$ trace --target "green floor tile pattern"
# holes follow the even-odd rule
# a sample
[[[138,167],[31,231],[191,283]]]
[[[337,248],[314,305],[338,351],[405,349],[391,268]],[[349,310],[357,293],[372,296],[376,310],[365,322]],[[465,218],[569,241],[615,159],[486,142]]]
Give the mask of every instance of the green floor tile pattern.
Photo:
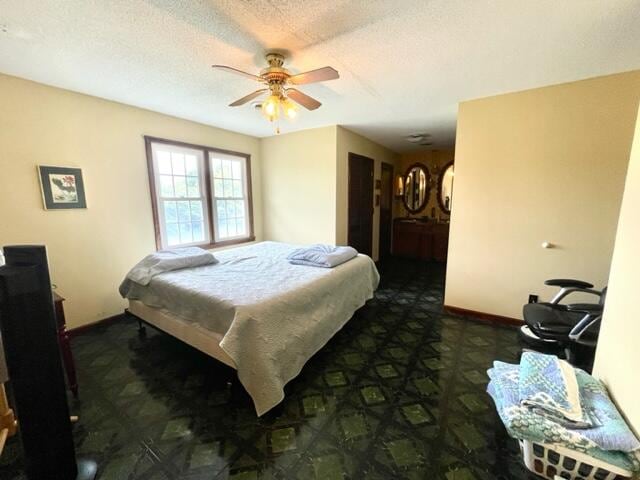
[[[517,443],[508,438],[485,391],[488,380],[485,373],[494,359],[514,362],[520,350],[515,330],[444,313],[442,308],[444,267],[436,264],[394,259],[380,263],[381,285],[375,295],[324,348],[309,361],[300,375],[287,386],[285,399],[279,409],[257,419],[251,401],[242,389],[228,386],[235,373],[218,362],[164,334],[147,328],[147,338],[139,339],[135,320],[125,316],[107,325],[96,327],[71,340],[80,379],[80,401],[69,401],[73,413],[81,416],[73,431],[78,453],[95,459],[99,464],[99,480],[165,479],[206,480],[325,479],[534,480],[520,464]],[[16,436],[9,441],[0,460],[0,479],[23,479],[20,443]]]
[[[340,422],[342,426],[344,437],[344,439],[348,441],[366,435],[368,430],[367,429],[366,420],[362,414],[358,413],[341,419]]]
[[[402,411],[405,417],[410,423],[415,425],[425,423],[431,421],[431,415],[426,411],[422,405],[418,404],[415,404],[402,407]]]

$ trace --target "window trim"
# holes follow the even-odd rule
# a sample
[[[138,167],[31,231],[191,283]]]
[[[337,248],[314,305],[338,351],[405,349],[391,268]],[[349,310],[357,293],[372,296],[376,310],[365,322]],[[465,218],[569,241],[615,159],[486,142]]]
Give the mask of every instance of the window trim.
[[[255,241],[251,165],[251,155],[245,153],[162,138],[144,135],[144,137],[152,210],[155,236],[156,250],[162,250],[161,222],[158,207],[158,198],[156,188],[156,175],[152,149],[152,144],[163,144],[203,151],[204,159],[204,172],[205,196],[207,207],[207,220],[209,228],[210,241],[194,245],[205,248],[213,248]],[[212,181],[209,157],[210,152],[241,157],[245,158],[248,219],[249,231],[247,237],[224,240],[215,242],[216,232],[214,223]]]

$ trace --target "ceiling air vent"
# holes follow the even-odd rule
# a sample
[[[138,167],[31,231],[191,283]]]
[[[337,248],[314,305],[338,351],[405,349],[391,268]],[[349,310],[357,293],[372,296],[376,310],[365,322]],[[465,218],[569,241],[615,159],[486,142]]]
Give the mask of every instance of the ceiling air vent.
[[[415,133],[417,134],[412,134],[406,137],[406,140],[411,143],[415,144],[419,144],[423,145],[428,141],[428,137],[430,137],[430,134],[426,133]]]

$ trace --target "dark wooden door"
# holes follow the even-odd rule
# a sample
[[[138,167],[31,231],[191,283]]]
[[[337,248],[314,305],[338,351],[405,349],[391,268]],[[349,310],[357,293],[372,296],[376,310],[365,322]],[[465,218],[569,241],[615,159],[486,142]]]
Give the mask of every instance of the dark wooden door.
[[[383,259],[389,256],[391,252],[392,220],[393,181],[393,166],[386,163],[381,163],[381,180],[380,203],[380,216],[379,239],[379,258]]]
[[[349,152],[348,211],[348,244],[353,247],[361,253],[371,256],[372,252],[373,217],[373,174],[374,164],[372,159]]]

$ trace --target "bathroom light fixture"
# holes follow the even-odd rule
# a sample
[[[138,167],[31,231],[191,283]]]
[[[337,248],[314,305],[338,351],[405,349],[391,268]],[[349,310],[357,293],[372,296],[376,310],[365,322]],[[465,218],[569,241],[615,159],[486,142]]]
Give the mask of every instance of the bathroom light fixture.
[[[397,175],[396,180],[395,196],[399,198],[403,197],[404,191],[404,177],[401,175]]]

